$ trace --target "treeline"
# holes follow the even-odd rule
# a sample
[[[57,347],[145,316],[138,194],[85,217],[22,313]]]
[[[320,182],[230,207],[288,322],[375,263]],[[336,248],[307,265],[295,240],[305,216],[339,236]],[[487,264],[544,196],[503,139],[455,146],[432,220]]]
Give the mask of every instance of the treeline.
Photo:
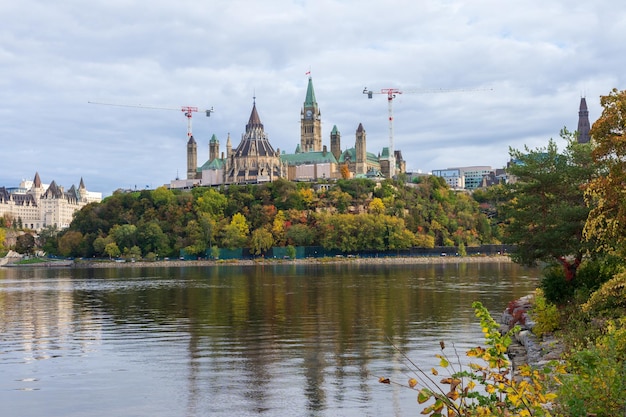
[[[427,176],[418,183],[406,183],[401,180],[384,180],[380,184],[368,179],[341,180],[325,184],[297,183],[284,180],[255,185],[234,185],[218,188],[197,187],[190,190],[171,190],[164,187],[127,193],[117,192],[100,203],[92,203],[76,213],[70,227],[57,234],[47,229],[41,233],[43,250],[51,254],[80,257],[115,257],[156,258],[179,255],[181,249],[190,255],[219,257],[219,248],[249,248],[252,253],[261,255],[272,246],[308,246],[315,245],[347,252],[363,250],[387,250],[454,245],[469,246],[499,242],[493,234],[487,217],[479,211],[478,205],[468,194],[451,191],[442,178]]]

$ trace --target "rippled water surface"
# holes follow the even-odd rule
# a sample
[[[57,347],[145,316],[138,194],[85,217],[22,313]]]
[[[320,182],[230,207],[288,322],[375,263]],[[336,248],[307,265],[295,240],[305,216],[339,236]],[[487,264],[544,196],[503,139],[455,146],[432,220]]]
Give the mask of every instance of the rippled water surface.
[[[378,376],[389,376],[403,383],[410,376],[407,363],[387,338],[416,363],[428,370],[435,365],[441,339],[461,350],[483,341],[470,304],[477,299],[494,312],[502,311],[511,299],[527,294],[536,287],[538,271],[497,262],[430,265],[365,266],[343,265],[218,266],[214,267],[75,269],[0,268],[0,416],[41,416],[341,416],[420,415],[415,393],[397,386],[378,384]]]

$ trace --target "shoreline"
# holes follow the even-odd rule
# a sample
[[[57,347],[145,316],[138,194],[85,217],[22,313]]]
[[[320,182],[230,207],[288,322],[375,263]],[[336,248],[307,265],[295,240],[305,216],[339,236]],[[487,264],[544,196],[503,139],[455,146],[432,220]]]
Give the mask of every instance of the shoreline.
[[[162,261],[117,262],[113,261],[91,261],[81,260],[74,263],[73,268],[141,268],[152,267],[156,268],[210,266],[244,266],[267,265],[320,265],[343,264],[368,265],[397,265],[430,264],[477,263],[499,262],[512,263],[511,258],[505,255],[494,255],[492,256],[452,256],[448,257],[426,256],[404,257],[364,258],[317,258],[295,259],[277,259],[271,258],[215,260],[196,260],[184,261],[180,260]]]
[[[462,257],[458,256],[442,257],[409,257],[349,258],[345,257],[337,258],[276,259],[272,258],[268,259],[260,258],[249,260],[234,259],[230,260],[188,260],[148,261],[126,262],[77,260],[71,267],[76,268],[113,268],[118,267],[123,268],[162,267],[186,267],[209,266],[244,266],[267,265],[314,265],[337,264],[378,265],[443,264],[466,263],[487,263],[498,262],[513,263],[508,255],[493,255],[491,256],[470,256]],[[38,266],[32,264],[24,266]]]

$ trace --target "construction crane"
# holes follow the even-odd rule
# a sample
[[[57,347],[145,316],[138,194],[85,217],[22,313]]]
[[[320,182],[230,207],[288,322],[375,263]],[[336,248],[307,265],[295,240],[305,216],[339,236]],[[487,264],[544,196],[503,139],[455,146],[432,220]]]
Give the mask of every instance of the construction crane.
[[[188,140],[192,135],[192,114],[199,111],[197,107],[187,106],[183,106],[176,108],[158,107],[152,106],[136,105],[116,104],[112,103],[96,102],[88,101],[89,104],[105,105],[110,106],[124,107],[141,108],[146,109],[169,110],[182,111],[187,118],[187,132]],[[212,106],[211,108],[206,110],[202,110],[208,118],[214,111]]]
[[[387,95],[388,105],[389,135],[389,160],[390,168],[389,177],[392,178],[396,175],[396,165],[394,149],[393,114],[393,106],[392,104],[397,95],[406,93],[411,94],[443,93],[452,92],[486,91],[492,89],[434,89],[430,90],[426,89],[420,90],[402,90],[394,88],[386,88],[376,91],[368,90],[366,86],[363,90],[363,94],[367,95],[368,99],[372,99],[374,94],[382,94]]]

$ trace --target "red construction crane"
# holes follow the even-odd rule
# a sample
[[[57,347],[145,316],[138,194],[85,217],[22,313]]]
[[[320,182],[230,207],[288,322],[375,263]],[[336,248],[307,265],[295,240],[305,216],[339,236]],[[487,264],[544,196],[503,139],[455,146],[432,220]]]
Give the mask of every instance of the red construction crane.
[[[89,101],[88,104],[106,105],[110,106],[127,107],[163,110],[169,110],[182,111],[187,118],[187,134],[189,139],[192,135],[192,116],[193,112],[199,112],[198,107],[186,106],[182,106],[178,108],[157,107],[153,106],[135,105],[116,104],[112,103],[97,102],[93,102]],[[210,114],[214,112],[213,107],[206,110],[202,110],[206,115],[206,117],[210,117]]]
[[[409,94],[445,93],[450,92],[488,91],[492,89],[434,89],[430,90],[426,89],[416,90],[403,90],[392,88],[386,88],[376,91],[368,90],[366,86],[363,91],[363,94],[367,94],[368,99],[372,99],[374,94],[382,94],[387,95],[388,105],[389,133],[389,147],[390,169],[389,177],[393,178],[396,172],[396,164],[394,150],[393,127],[393,108],[392,103],[396,96],[397,95],[406,93]]]

